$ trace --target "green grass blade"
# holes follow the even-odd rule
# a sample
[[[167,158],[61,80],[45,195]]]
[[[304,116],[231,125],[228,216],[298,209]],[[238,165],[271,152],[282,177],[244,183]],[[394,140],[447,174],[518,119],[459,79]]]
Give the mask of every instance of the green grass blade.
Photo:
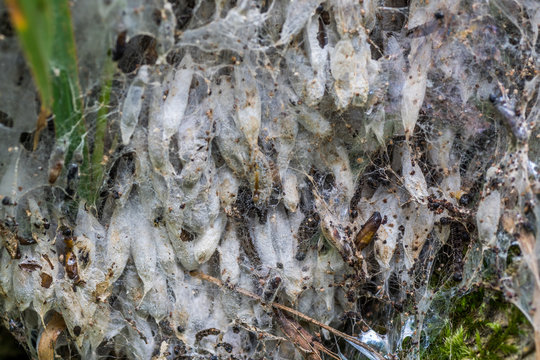
[[[78,75],[78,68],[75,43],[71,20],[71,14],[68,0],[51,0],[54,27],[52,43],[52,52],[50,58],[50,74],[52,74],[53,96],[53,111],[55,118],[56,137],[62,147],[67,144],[65,162],[70,162],[75,149],[80,146],[86,131],[82,118],[82,99]],[[86,158],[86,151],[82,155]]]
[[[17,32],[23,51],[32,73],[42,104],[42,109],[38,120],[34,146],[36,147],[40,131],[45,125],[46,113],[53,113],[57,145],[62,149],[65,165],[73,161],[80,163],[82,173],[89,164],[88,152],[84,142],[86,130],[83,117],[83,101],[79,82],[76,49],[71,19],[69,0],[5,0],[9,9],[12,23]],[[77,156],[73,160],[73,155],[78,152]]]
[[[11,21],[16,31],[24,53],[32,73],[35,84],[39,92],[43,108],[52,111],[53,97],[52,82],[50,74],[50,57],[52,49],[52,43],[54,28],[52,3],[45,0],[6,0],[6,4],[10,12]]]
[[[92,151],[90,158],[90,162],[86,172],[82,173],[81,178],[81,186],[80,186],[82,197],[86,199],[89,205],[95,205],[99,192],[100,187],[103,181],[103,176],[105,167],[104,163],[105,147],[104,141],[108,122],[109,106],[112,87],[112,81],[115,70],[115,65],[109,57],[105,63],[104,70],[104,74],[102,82],[102,87],[99,100],[100,106],[97,115],[96,125]]]

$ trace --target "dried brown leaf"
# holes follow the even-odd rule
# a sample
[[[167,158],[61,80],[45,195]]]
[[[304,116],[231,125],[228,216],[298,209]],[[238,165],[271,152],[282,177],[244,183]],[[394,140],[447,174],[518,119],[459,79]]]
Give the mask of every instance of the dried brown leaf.
[[[54,350],[56,342],[58,337],[61,333],[66,327],[64,320],[60,314],[55,313],[48,322],[45,328],[40,337],[37,350],[38,350],[38,356],[39,360],[54,360]]]
[[[42,272],[40,275],[41,281],[41,286],[45,288],[49,288],[51,286],[53,278],[52,277],[52,276],[46,273]]]
[[[19,245],[16,234],[15,234],[6,226],[0,220],[0,238],[2,238],[4,246],[12,259],[16,259],[20,258]]]

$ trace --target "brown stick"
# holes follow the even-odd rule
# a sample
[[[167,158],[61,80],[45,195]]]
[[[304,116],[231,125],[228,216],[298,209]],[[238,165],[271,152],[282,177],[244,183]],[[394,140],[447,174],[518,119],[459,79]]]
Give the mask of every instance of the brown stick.
[[[323,346],[297,322],[294,320],[284,315],[280,310],[274,309],[274,312],[277,317],[277,321],[282,331],[286,336],[307,359],[312,360],[322,360],[318,349],[315,344],[319,344],[321,348]]]
[[[381,360],[385,360],[383,356],[368,345],[352,336],[344,333],[310,317],[298,311],[284,305],[274,302],[268,305],[270,305],[275,308],[285,311],[302,319],[320,327],[359,346],[368,351]],[[197,278],[210,282],[220,287],[226,287],[221,280],[206,274],[196,271],[191,271],[190,275]],[[230,288],[243,295],[264,303],[263,299],[259,296],[245,289],[237,287]]]

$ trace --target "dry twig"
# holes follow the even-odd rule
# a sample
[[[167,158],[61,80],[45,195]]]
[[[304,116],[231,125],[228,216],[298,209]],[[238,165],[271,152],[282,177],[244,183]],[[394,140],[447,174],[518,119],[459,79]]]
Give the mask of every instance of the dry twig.
[[[286,312],[313,324],[322,328],[348,341],[357,345],[373,354],[377,359],[384,360],[384,357],[378,352],[363,342],[352,336],[342,332],[330,326],[316,320],[298,311],[284,305],[274,302],[268,305],[272,307]],[[199,279],[210,282],[221,288],[225,286],[221,280],[206,274],[196,271],[191,271],[190,275]],[[227,287],[237,292],[238,293],[264,303],[263,299],[259,296],[245,289],[237,287]]]

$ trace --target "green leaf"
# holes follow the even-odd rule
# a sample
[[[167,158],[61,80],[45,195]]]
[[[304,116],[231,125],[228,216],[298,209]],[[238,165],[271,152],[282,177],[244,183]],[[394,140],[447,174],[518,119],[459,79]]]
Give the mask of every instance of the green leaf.
[[[103,84],[99,100],[100,102],[100,107],[97,114],[97,118],[92,151],[91,153],[89,166],[87,167],[86,171],[81,174],[81,196],[87,200],[89,205],[95,205],[98,195],[99,189],[103,181],[104,167],[104,142],[108,120],[109,105],[112,87],[112,81],[115,70],[115,66],[111,59],[107,59],[104,68]]]
[[[40,96],[42,107],[37,126],[35,145],[39,136],[39,132],[45,125],[46,113],[52,113],[54,117],[57,143],[65,151],[65,163],[69,162],[75,149],[81,145],[85,131],[82,114],[82,97],[79,83],[76,50],[71,20],[71,15],[68,0],[6,0],[12,23],[18,35],[23,51],[32,73],[35,84]]]
[[[53,113],[56,136],[56,146],[62,156],[64,164],[77,163],[82,174],[87,174],[91,161],[85,141],[86,130],[83,114],[83,99],[79,82],[77,56],[76,47],[71,18],[70,2],[66,0],[5,0],[10,12],[11,21],[18,35],[23,52],[31,70],[33,78],[41,100],[41,110],[37,120],[37,124],[34,139],[34,150],[37,146],[40,132],[46,125],[46,118]],[[48,177],[52,183],[56,180],[57,175]],[[83,197],[90,192],[85,190]]]

